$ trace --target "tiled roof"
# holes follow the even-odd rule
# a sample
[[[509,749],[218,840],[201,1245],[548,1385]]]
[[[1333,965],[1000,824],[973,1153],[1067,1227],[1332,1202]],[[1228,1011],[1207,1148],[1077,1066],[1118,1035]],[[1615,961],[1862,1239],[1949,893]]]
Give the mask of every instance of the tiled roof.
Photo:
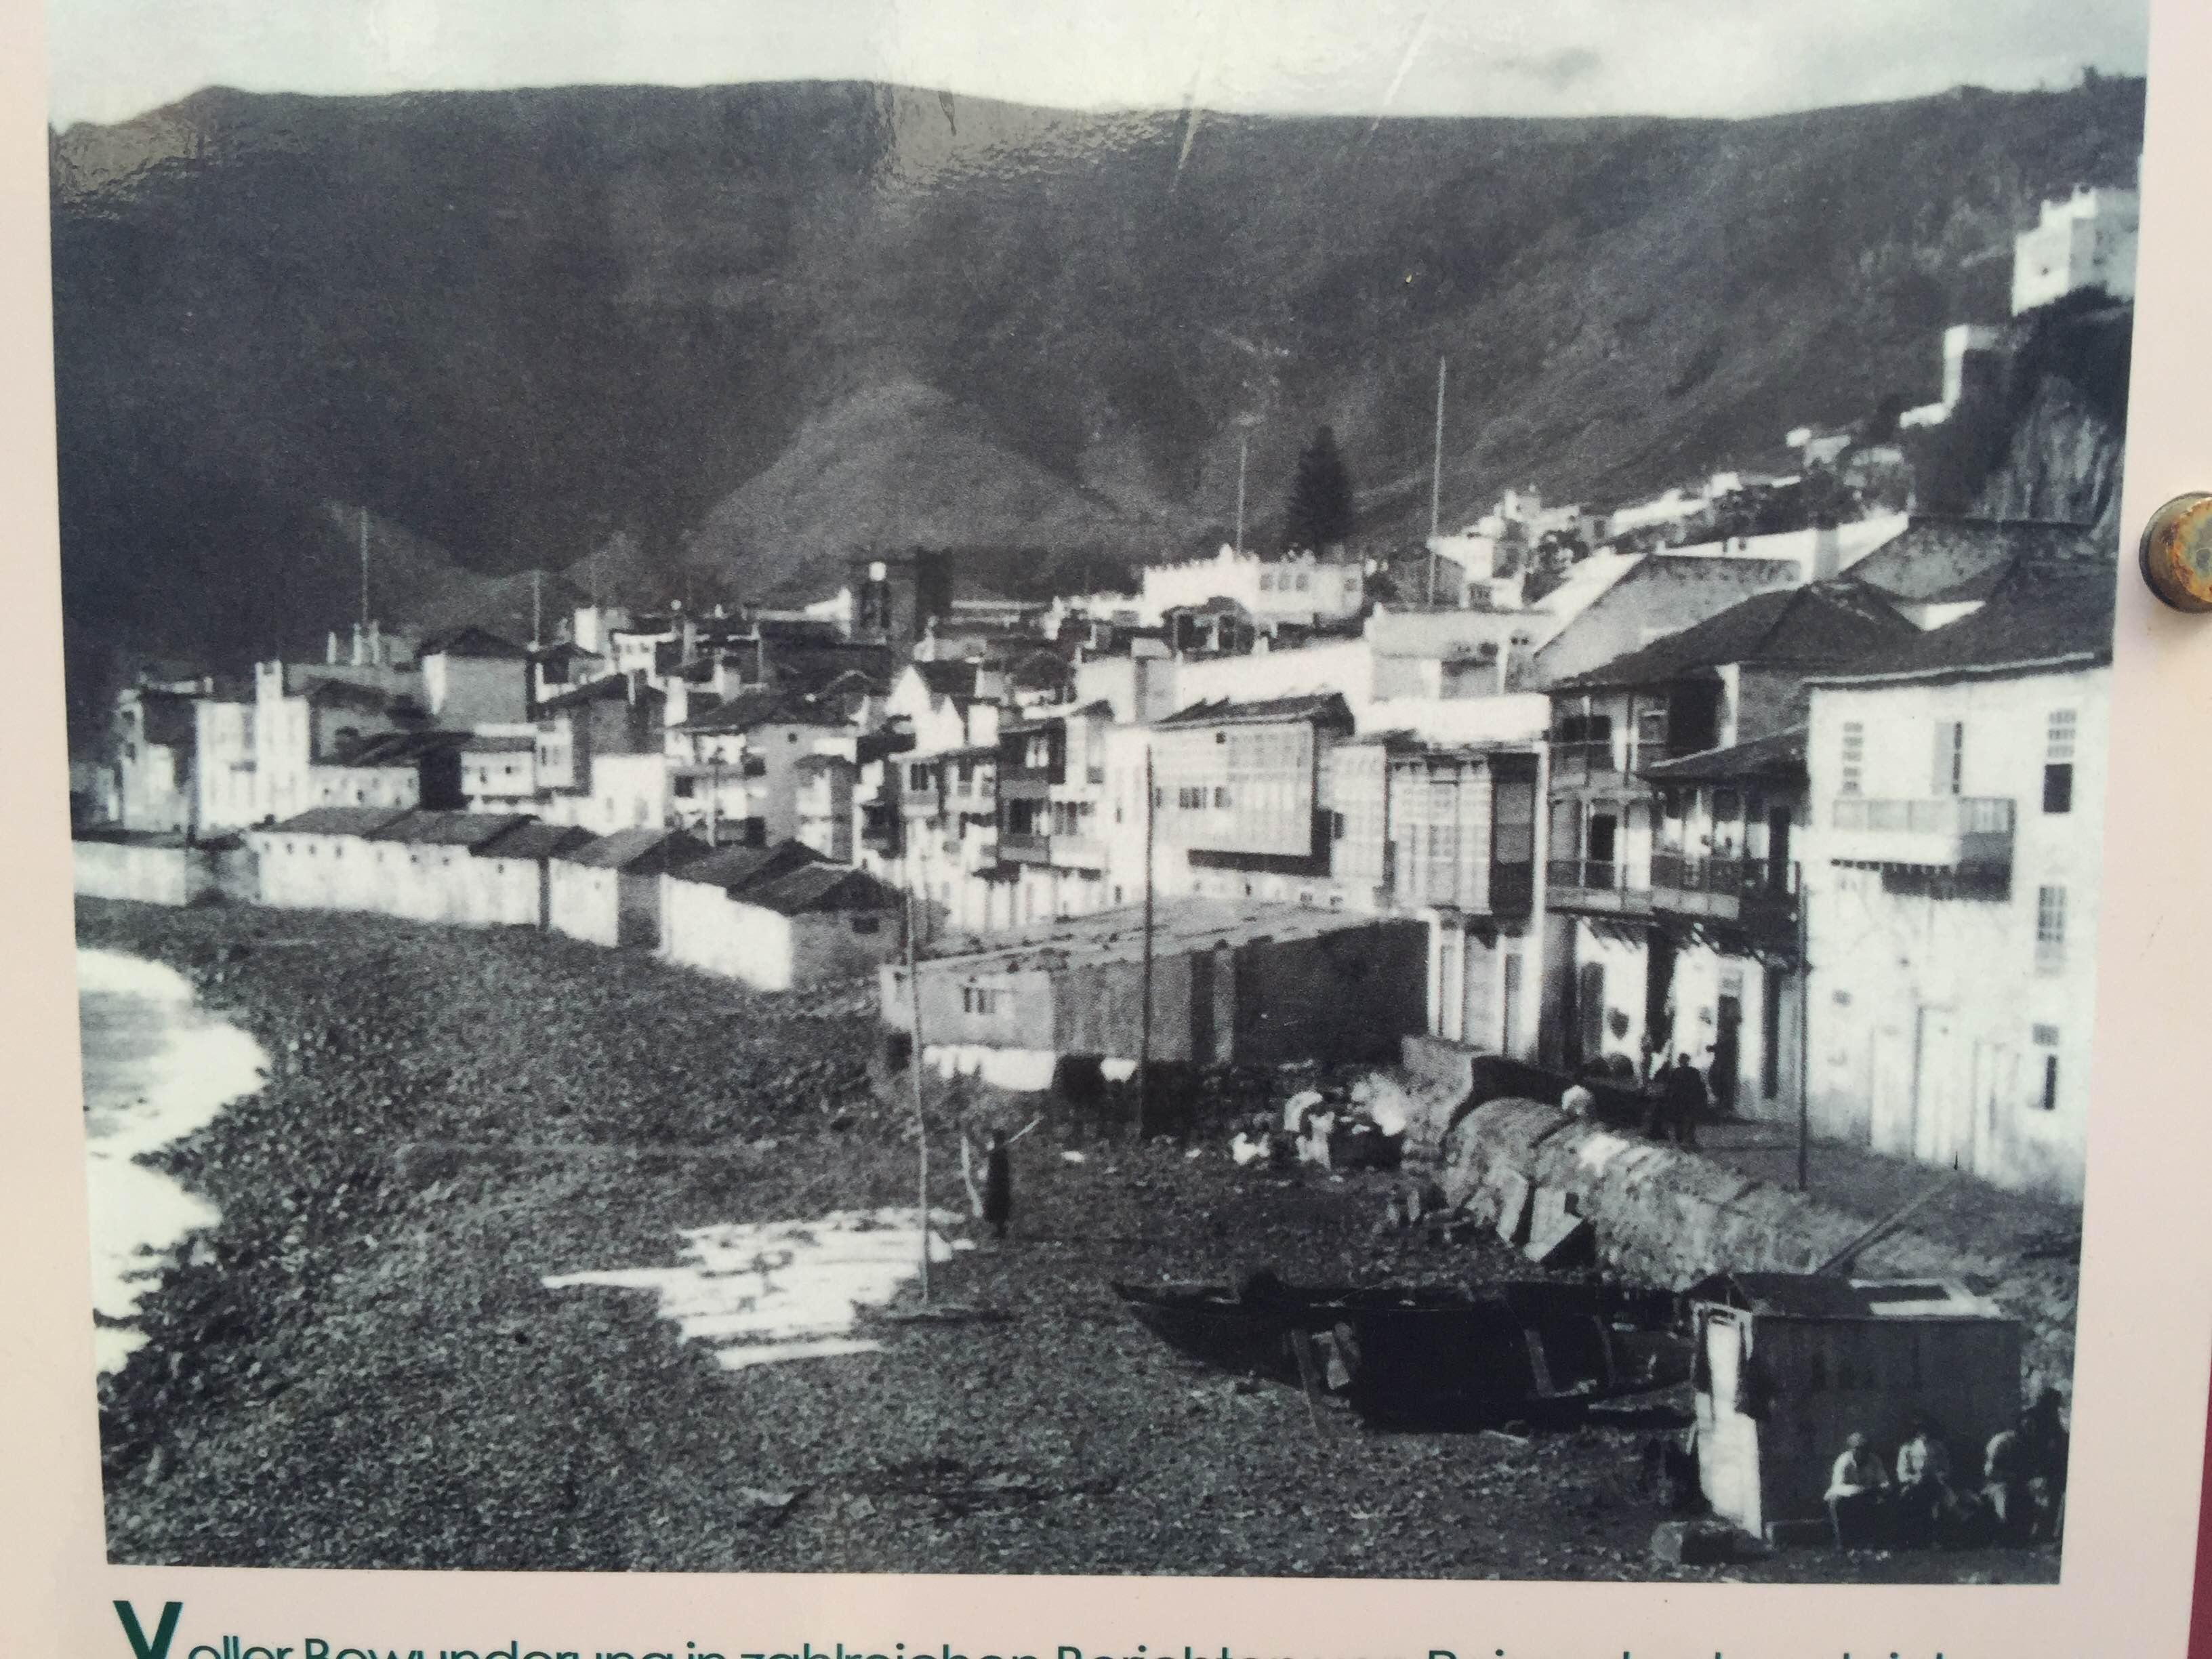
[[[1802,780],[1806,775],[1807,730],[1802,726],[1730,745],[1641,767],[1640,775],[1650,781],[1663,783],[1752,779]]]
[[[1920,601],[1981,596],[1987,590],[1980,580],[2023,559],[2036,562],[2059,561],[2111,566],[2115,552],[2086,526],[2048,521],[1917,515],[1899,535],[1848,568],[1848,576],[1902,599]]]
[[[347,768],[391,767],[413,765],[426,756],[444,751],[458,751],[468,744],[471,734],[462,732],[432,730],[368,734],[335,754],[329,764]]]
[[[526,819],[492,841],[479,843],[471,848],[473,856],[545,861],[565,851],[594,839],[591,832],[574,826],[556,825]]]
[[[1911,635],[1835,672],[1808,678],[1815,684],[1850,684],[2009,672],[2028,672],[2110,663],[2113,647],[2117,571],[2112,562],[2021,561],[2013,565],[1987,600],[1969,616],[1943,627]]]
[[[351,806],[321,806],[310,809],[271,827],[276,833],[367,836],[389,823],[410,815],[407,809]]]
[[[533,737],[518,734],[488,734],[477,732],[470,734],[463,747],[466,753],[524,753],[534,751],[536,740]]]
[[[596,702],[629,702],[634,696],[628,676],[612,673],[538,702],[537,708],[540,714],[586,706]],[[637,701],[662,698],[664,694],[648,684],[636,688],[635,696]]]
[[[848,866],[820,863],[799,868],[742,894],[742,902],[787,915],[823,912],[879,911],[896,909],[902,901],[897,892],[869,873]]]
[[[1320,723],[1340,723],[1348,727],[1352,720],[1343,694],[1332,691],[1247,702],[1223,698],[1195,703],[1158,721],[1163,727],[1311,721]]]
[[[750,688],[736,693],[710,710],[685,722],[678,730],[698,734],[740,733],[765,724],[783,723],[842,728],[848,724],[842,713],[798,691]]]
[[[530,821],[526,816],[445,811],[416,811],[368,834],[367,839],[409,844],[472,848],[488,842]]]
[[[767,847],[732,847],[712,851],[684,866],[678,878],[687,882],[715,887],[733,893],[778,878],[819,860],[819,855],[799,842],[787,841]]]
[[[1654,684],[1735,664],[1814,669],[1839,666],[1915,633],[1881,593],[1848,580],[1755,594],[1701,622],[1667,635],[1550,688],[1556,692]]]
[[[683,831],[653,826],[622,830],[586,844],[565,849],[555,855],[559,860],[587,867],[631,870],[643,866],[642,874],[678,867],[708,851],[702,843]]]

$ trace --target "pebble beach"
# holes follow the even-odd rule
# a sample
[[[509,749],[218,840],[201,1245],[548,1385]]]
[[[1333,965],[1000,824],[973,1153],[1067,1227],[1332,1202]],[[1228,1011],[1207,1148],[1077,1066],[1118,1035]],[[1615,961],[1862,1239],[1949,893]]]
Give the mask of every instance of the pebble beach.
[[[121,1562],[212,1565],[680,1571],[1127,1573],[1407,1577],[2055,1580],[2054,1553],[1855,1557],[1803,1553],[1723,1568],[1659,1566],[1646,1549],[1662,1510],[1639,1483],[1638,1449],[1683,1408],[1664,1395],[1599,1410],[1578,1425],[1486,1434],[1376,1434],[1285,1390],[1204,1370],[1172,1354],[1127,1318],[1111,1280],[1230,1277],[1260,1262],[1310,1281],[1504,1274],[1526,1267],[1499,1248],[1378,1230],[1392,1178],[1239,1171],[1221,1146],[1069,1140],[1048,1125],[1018,1147],[1015,1237],[998,1244],[967,1220],[951,1129],[932,1131],[945,1207],[929,1319],[882,1235],[916,1199],[912,1123],[870,1089],[872,987],[780,998],[534,932],[450,930],[367,917],[79,901],[79,945],[164,964],[266,1055],[266,1083],[138,1160],[198,1195],[215,1215],[136,1309],[143,1344],[100,1381],[110,1556]],[[806,1295],[808,1250],[829,1236],[852,1327],[767,1322],[792,1353],[717,1358],[764,1316],[756,1291],[730,1297],[732,1277]]]

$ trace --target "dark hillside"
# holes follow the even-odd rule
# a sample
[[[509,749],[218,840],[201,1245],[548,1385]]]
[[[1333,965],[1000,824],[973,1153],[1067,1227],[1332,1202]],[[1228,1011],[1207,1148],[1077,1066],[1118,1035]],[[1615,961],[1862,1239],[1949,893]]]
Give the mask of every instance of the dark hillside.
[[[1446,507],[1465,512],[1513,483],[1602,501],[1769,450],[1789,425],[1858,417],[1887,395],[1933,396],[1942,324],[2002,318],[2011,238],[2046,193],[2130,177],[2140,145],[2142,83],[2105,80],[2063,93],[1976,94],[1743,122],[1296,119],[1063,113],[852,83],[329,99],[209,92],[119,128],[73,129],[53,140],[53,222],[66,603],[78,632],[148,648],[234,653],[343,622],[357,603],[346,502],[475,571],[566,568],[623,531],[657,570],[689,560],[744,592],[805,586],[844,550],[923,522],[945,540],[1143,558],[1183,551],[1228,523],[1239,431],[1251,424],[1253,504],[1264,535],[1311,428],[1334,425],[1378,538],[1424,525],[1435,360],[1451,357]]]

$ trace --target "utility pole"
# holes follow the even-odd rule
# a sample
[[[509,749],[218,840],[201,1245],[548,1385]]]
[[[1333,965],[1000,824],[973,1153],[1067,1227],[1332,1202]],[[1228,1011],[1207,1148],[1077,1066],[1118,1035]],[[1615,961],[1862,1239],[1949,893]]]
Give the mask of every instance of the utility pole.
[[[920,1285],[924,1303],[931,1297],[931,1251],[933,1231],[930,1205],[929,1158],[921,1077],[923,1054],[921,1006],[917,965],[915,916],[910,851],[902,850],[904,901],[906,975],[910,1010],[908,1068],[918,1152],[918,1187],[921,1237]]]
[[[1427,608],[1434,607],[1437,556],[1435,544],[1440,531],[1441,469],[1448,361],[1440,355],[1438,368],[1432,460],[1431,507],[1427,579]]]
[[[364,504],[359,510],[359,551],[361,585],[361,622],[364,633],[368,629],[371,618],[370,572],[368,513]]]
[[[542,643],[543,636],[542,616],[542,569],[532,568],[532,645],[534,649]]]
[[[711,755],[709,777],[710,787],[708,806],[708,845],[712,847],[719,846],[719,805],[722,765],[718,749]]]
[[[1145,873],[1140,977],[1140,1011],[1136,1123],[1137,1137],[1141,1142],[1150,1128],[1151,1062],[1152,1042],[1152,988],[1154,951],[1154,852],[1155,790],[1151,737],[1147,732],[1145,770]]]
[[[1240,435],[1240,451],[1236,517],[1235,550],[1239,556],[1243,552],[1246,504],[1246,482],[1249,458],[1249,432]]]
[[[1797,1049],[1797,1079],[1799,1096],[1796,1182],[1799,1192],[1809,1191],[1809,1021],[1810,992],[1808,948],[1808,916],[1800,865],[1787,867],[1784,878],[1795,882],[1796,966],[1799,980]]]

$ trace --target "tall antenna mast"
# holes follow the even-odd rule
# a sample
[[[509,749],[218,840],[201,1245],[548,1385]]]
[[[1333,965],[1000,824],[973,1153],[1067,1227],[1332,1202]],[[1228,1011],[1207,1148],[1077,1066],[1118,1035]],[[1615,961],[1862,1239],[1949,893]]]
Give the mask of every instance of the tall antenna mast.
[[[1246,477],[1249,457],[1249,432],[1240,436],[1240,453],[1237,501],[1235,550],[1240,556],[1243,550],[1246,499]]]
[[[365,631],[371,621],[370,574],[368,513],[364,504],[359,510],[359,549],[361,582],[361,623]]]
[[[542,643],[543,637],[542,616],[542,568],[532,568],[532,644],[534,648]]]
[[[1431,507],[1428,566],[1427,605],[1434,607],[1437,557],[1435,544],[1440,532],[1441,467],[1443,432],[1447,359],[1439,356],[1432,459]]]

